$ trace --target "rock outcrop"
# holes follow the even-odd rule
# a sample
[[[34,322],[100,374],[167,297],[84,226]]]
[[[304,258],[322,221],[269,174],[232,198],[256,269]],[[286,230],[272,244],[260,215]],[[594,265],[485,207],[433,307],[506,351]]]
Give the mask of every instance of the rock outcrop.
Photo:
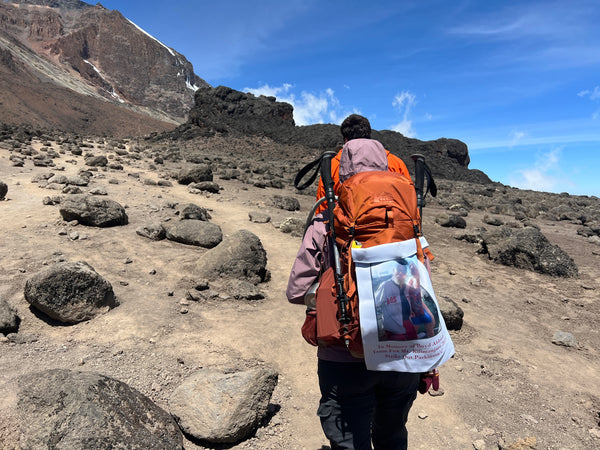
[[[108,227],[128,224],[128,217],[122,205],[112,200],[99,198],[84,194],[73,194],[65,197],[60,206],[60,213],[64,220],[68,221],[75,220],[84,225],[100,227]]]
[[[52,318],[64,323],[76,323],[88,320],[117,306],[118,302],[113,291],[111,284],[95,271],[91,266],[84,262],[73,263],[61,262],[41,271],[26,281],[24,293],[25,298],[31,306]]]
[[[297,127],[293,119],[293,107],[287,103],[279,102],[273,97],[259,96],[234,90],[224,86],[200,88],[196,93],[194,105],[190,111],[188,122],[168,134],[176,138],[189,139],[196,137],[209,137],[221,134],[236,136],[248,135],[266,137],[277,143],[292,146],[302,146],[309,149],[330,150],[340,147],[343,143],[338,125],[322,124]],[[470,160],[466,144],[458,140],[442,138],[432,141],[424,141],[408,138],[399,133],[387,130],[381,131],[373,130],[372,137],[382,142],[385,147],[408,163],[412,154],[417,153],[424,154],[435,176],[443,178],[489,184],[491,180],[481,171],[468,169]]]
[[[54,369],[27,375],[19,380],[18,407],[22,416],[21,427],[21,448],[91,448],[121,448],[145,450],[150,449],[181,449],[183,445],[183,437],[177,425],[171,416],[138,391],[120,381],[92,372],[83,372],[58,369]]]

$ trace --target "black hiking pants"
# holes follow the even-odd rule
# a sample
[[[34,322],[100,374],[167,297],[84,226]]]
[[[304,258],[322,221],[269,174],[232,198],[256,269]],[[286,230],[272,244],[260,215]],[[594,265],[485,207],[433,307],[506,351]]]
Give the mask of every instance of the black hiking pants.
[[[345,363],[328,361],[319,359],[318,372],[321,395],[320,405],[317,413],[320,418],[323,430],[331,445],[332,450],[341,449],[368,450],[372,449],[371,440],[376,450],[407,450],[407,434],[406,423],[409,411],[416,396],[420,375],[416,373],[384,372],[368,371],[364,363]]]

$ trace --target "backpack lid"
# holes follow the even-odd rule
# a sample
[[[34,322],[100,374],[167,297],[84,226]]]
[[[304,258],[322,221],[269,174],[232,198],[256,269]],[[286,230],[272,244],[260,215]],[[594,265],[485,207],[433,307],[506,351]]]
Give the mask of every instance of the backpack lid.
[[[378,140],[360,138],[362,139],[353,139],[347,142],[343,147],[340,159],[339,172],[339,178],[340,182],[344,182],[345,180],[358,173],[368,171],[387,171],[388,167],[387,154],[382,144]]]

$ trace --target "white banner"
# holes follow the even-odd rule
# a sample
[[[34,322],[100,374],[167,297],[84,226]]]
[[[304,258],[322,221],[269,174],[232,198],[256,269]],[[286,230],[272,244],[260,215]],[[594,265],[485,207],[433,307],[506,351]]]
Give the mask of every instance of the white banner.
[[[368,248],[352,248],[352,257],[355,264],[359,302],[359,313],[366,365],[369,370],[408,372],[427,372],[446,362],[454,353],[454,346],[439,309],[427,268],[416,256],[417,245],[416,239],[406,241],[391,243]],[[422,247],[427,247],[426,239],[421,238]]]

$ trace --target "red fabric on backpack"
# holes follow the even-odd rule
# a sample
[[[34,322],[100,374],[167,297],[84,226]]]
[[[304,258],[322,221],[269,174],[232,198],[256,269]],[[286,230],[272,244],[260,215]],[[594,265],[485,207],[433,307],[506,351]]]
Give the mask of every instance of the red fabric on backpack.
[[[363,357],[362,344],[362,339],[360,333],[360,324],[356,321],[345,325],[340,323],[339,302],[337,298],[335,271],[333,267],[329,267],[322,275],[319,286],[316,293],[317,314],[316,329],[317,341],[319,345],[327,346],[332,345],[347,345],[352,354],[359,357]],[[356,311],[352,316],[358,317]]]
[[[306,342],[314,346],[318,346],[317,335],[317,311],[314,309],[307,309],[306,314],[305,320],[301,328],[301,333]]]

